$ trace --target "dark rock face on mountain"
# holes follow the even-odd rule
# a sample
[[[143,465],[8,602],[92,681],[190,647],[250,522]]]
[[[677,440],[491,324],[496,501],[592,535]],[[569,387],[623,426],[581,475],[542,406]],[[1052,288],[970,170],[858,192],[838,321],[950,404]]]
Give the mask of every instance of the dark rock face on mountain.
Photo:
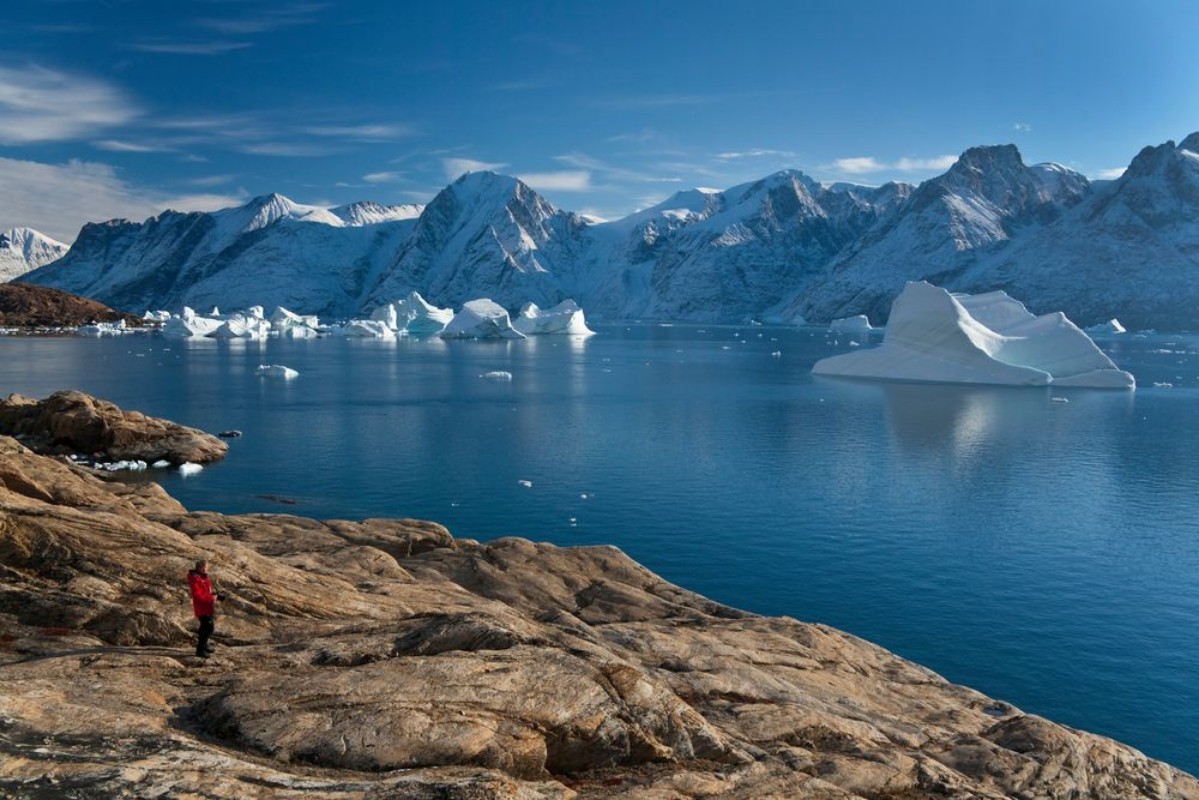
[[[228,447],[227,443],[202,431],[132,411],[125,412],[114,404],[77,391],[61,391],[41,401],[13,394],[0,401],[0,435],[16,436],[27,446],[39,453],[61,455],[81,454],[98,457],[105,461],[141,460],[150,463],[163,459],[175,465],[187,462],[208,463],[224,458]]]
[[[785,171],[723,191],[694,189],[615,222],[597,224],[553,207],[521,180],[489,173],[466,173],[423,208],[362,203],[330,209],[299,205],[279,195],[259,196],[245,206],[207,214],[166,213],[140,224],[121,221],[86,226],[66,257],[26,275],[26,281],[65,289],[129,309],[264,305],[329,316],[359,315],[415,291],[444,307],[487,296],[512,310],[530,300],[544,306],[572,297],[595,319],[657,319],[739,322],[749,318],[820,322],[864,312],[879,323],[906,282],[919,279],[973,294],[1002,288],[1037,312],[1063,310],[1082,326],[1118,317],[1135,325],[1199,329],[1195,300],[1199,262],[1199,133],[1144,150],[1117,181],[1096,183],[1058,164],[1025,165],[1013,144],[969,148],[945,174],[913,187],[901,183],[873,187],[818,183],[800,172]]]
[[[154,484],[106,482],[62,461],[33,454],[14,439],[0,436],[0,794],[7,797],[388,798],[1002,798],[1199,798],[1199,781],[1116,742],[1059,726],[947,681],[882,649],[822,625],[759,617],[714,603],[661,580],[612,547],[560,548],[514,538],[482,544],[453,537],[440,525],[412,520],[318,521],[285,515],[189,513]],[[185,572],[199,558],[209,559],[219,601],[215,656],[196,659]]]
[[[73,327],[98,322],[113,322],[124,321],[127,325],[136,326],[142,324],[141,319],[133,315],[115,311],[104,304],[57,289],[21,283],[0,283],[0,327],[30,328]]]

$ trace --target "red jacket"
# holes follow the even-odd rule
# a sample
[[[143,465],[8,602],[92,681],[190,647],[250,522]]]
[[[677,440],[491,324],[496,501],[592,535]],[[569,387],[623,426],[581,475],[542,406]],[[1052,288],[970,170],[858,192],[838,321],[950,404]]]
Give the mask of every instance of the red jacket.
[[[215,596],[211,582],[207,575],[191,570],[187,576],[191,591],[194,614],[198,618],[215,614],[214,606]]]

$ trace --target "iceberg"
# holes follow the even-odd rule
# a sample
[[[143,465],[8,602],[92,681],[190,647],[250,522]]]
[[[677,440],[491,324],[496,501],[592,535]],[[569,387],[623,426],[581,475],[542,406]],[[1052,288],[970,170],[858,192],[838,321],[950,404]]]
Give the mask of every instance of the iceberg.
[[[277,332],[280,336],[288,338],[307,338],[316,334],[319,324],[318,318],[314,315],[300,315],[280,306],[275,308],[269,318],[272,330]]]
[[[1126,329],[1118,320],[1114,318],[1108,321],[1091,326],[1085,329],[1087,333],[1095,335],[1117,335],[1126,333]]]
[[[162,334],[167,337],[174,338],[203,337],[210,335],[223,325],[223,320],[210,317],[198,316],[191,307],[184,307],[178,316],[172,315],[163,327]]]
[[[1092,340],[1059,311],[1035,317],[1022,303],[999,291],[977,295],[955,294],[922,281],[908,283],[893,305],[881,346],[825,358],[814,365],[812,374],[882,380],[915,382],[1135,389],[1135,377],[1117,367]]]
[[[523,334],[513,328],[507,311],[491,300],[485,298],[468,301],[461,311],[456,314],[440,335],[446,339],[458,338],[469,339],[516,339],[525,338]]]
[[[256,372],[257,376],[287,380],[293,379],[299,375],[298,371],[288,367],[280,365],[258,365]]]
[[[454,317],[452,309],[436,307],[429,303],[417,292],[413,291],[404,298],[377,308],[369,317],[373,320],[385,322],[393,331],[418,336],[430,336],[440,333]]]
[[[494,381],[511,381],[513,377],[511,372],[499,370],[497,371],[489,371],[480,375],[481,378]]]
[[[396,333],[382,321],[355,319],[347,322],[333,329],[333,333],[340,336],[352,338],[373,338],[387,340],[394,340]]]
[[[583,310],[572,300],[568,299],[547,310],[542,310],[534,302],[527,303],[522,309],[517,319],[512,321],[512,327],[525,336],[551,334],[580,335],[589,336],[595,333],[587,327]]]
[[[114,322],[98,322],[86,325],[78,326],[75,330],[76,335],[93,337],[112,336],[125,334],[128,330],[124,318]]]
[[[839,333],[862,333],[871,331],[873,329],[866,315],[860,314],[855,316],[833,320],[829,326],[830,332]]]
[[[179,465],[178,470],[179,474],[184,477],[188,477],[197,474],[203,470],[203,466],[201,464],[190,462],[185,462]]]
[[[261,307],[255,307],[259,313],[255,315],[252,308],[250,313],[244,314],[236,313],[231,315],[226,319],[212,332],[207,336],[220,339],[248,339],[259,340],[267,338],[271,329],[271,323],[261,316]]]
[[[163,310],[154,311],[148,310],[144,313],[142,319],[147,322],[158,323],[165,323],[170,319],[171,315],[169,311]]]

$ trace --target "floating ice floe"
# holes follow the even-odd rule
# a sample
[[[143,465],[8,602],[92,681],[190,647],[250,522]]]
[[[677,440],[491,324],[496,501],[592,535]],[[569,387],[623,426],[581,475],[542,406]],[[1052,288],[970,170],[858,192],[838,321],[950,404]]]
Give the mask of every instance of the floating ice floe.
[[[163,469],[167,468],[171,466],[170,462],[164,459],[160,459],[152,463],[150,467],[154,469]]]
[[[1118,320],[1114,318],[1109,321],[1093,325],[1085,329],[1087,333],[1098,335],[1116,335],[1126,333],[1126,329]]]
[[[207,337],[219,329],[225,320],[210,316],[199,316],[191,307],[184,307],[179,315],[172,315],[163,326],[162,333],[166,337],[176,338]]]
[[[511,372],[505,371],[490,371],[480,375],[481,378],[494,381],[511,381],[513,377]]]
[[[489,299],[484,298],[470,301],[465,304],[462,310],[457,313],[440,334],[442,338],[449,339],[457,338],[468,339],[516,339],[525,338],[523,334],[513,329],[508,312],[501,306]]]
[[[77,335],[94,337],[113,336],[125,334],[128,330],[124,318],[115,322],[99,322],[91,324],[78,326],[75,330]]]
[[[308,338],[315,336],[320,326],[318,318],[314,315],[301,315],[280,306],[274,309],[269,318],[272,330],[282,337],[287,338]]]
[[[519,479],[518,484],[526,488],[530,488],[534,485],[531,480],[523,479]]]
[[[377,308],[371,315],[372,320],[382,321],[398,333],[404,333],[415,336],[431,336],[442,332],[455,315],[452,309],[436,307],[429,303],[417,292],[413,291],[404,298]]]
[[[171,312],[164,310],[158,310],[156,311],[146,310],[142,318],[144,320],[148,322],[161,323],[167,322],[171,317]]]
[[[262,317],[262,307],[254,307],[251,311],[243,314],[232,314],[226,319],[213,331],[207,335],[212,338],[223,339],[244,339],[261,340],[267,338],[271,329],[271,323]]]
[[[383,322],[377,320],[355,319],[330,329],[336,335],[351,338],[369,338],[385,340],[394,340],[396,333]]]
[[[262,377],[287,380],[293,379],[299,375],[298,371],[285,366],[284,365],[260,365],[257,367],[256,374]]]
[[[813,374],[897,381],[920,382],[1133,389],[1136,381],[1131,374],[1118,369],[1087,335],[1060,312],[1036,316],[1002,290],[978,295],[954,294],[925,282],[910,282],[894,302],[881,346],[826,358],[815,364]]]
[[[148,467],[147,462],[140,460],[124,460],[120,461],[95,464],[95,468],[111,472],[122,471],[145,471]]]
[[[199,464],[191,462],[186,462],[178,466],[178,471],[182,477],[186,477],[197,474],[203,470],[203,466]]]
[[[839,333],[864,333],[873,330],[873,329],[866,315],[859,314],[855,316],[833,320],[829,326],[830,332]]]
[[[572,300],[567,299],[550,309],[542,310],[532,302],[525,304],[516,320],[512,320],[512,327],[525,336],[534,335],[556,334],[589,336],[595,333],[587,327],[583,310]]]

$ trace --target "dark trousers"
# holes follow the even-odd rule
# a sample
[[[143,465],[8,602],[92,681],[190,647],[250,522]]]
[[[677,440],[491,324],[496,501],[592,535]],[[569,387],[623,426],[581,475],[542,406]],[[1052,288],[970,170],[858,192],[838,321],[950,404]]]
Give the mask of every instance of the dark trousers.
[[[196,653],[199,656],[207,655],[208,651],[208,641],[214,630],[214,619],[213,615],[206,615],[198,617],[200,622],[198,636],[199,635]]]

